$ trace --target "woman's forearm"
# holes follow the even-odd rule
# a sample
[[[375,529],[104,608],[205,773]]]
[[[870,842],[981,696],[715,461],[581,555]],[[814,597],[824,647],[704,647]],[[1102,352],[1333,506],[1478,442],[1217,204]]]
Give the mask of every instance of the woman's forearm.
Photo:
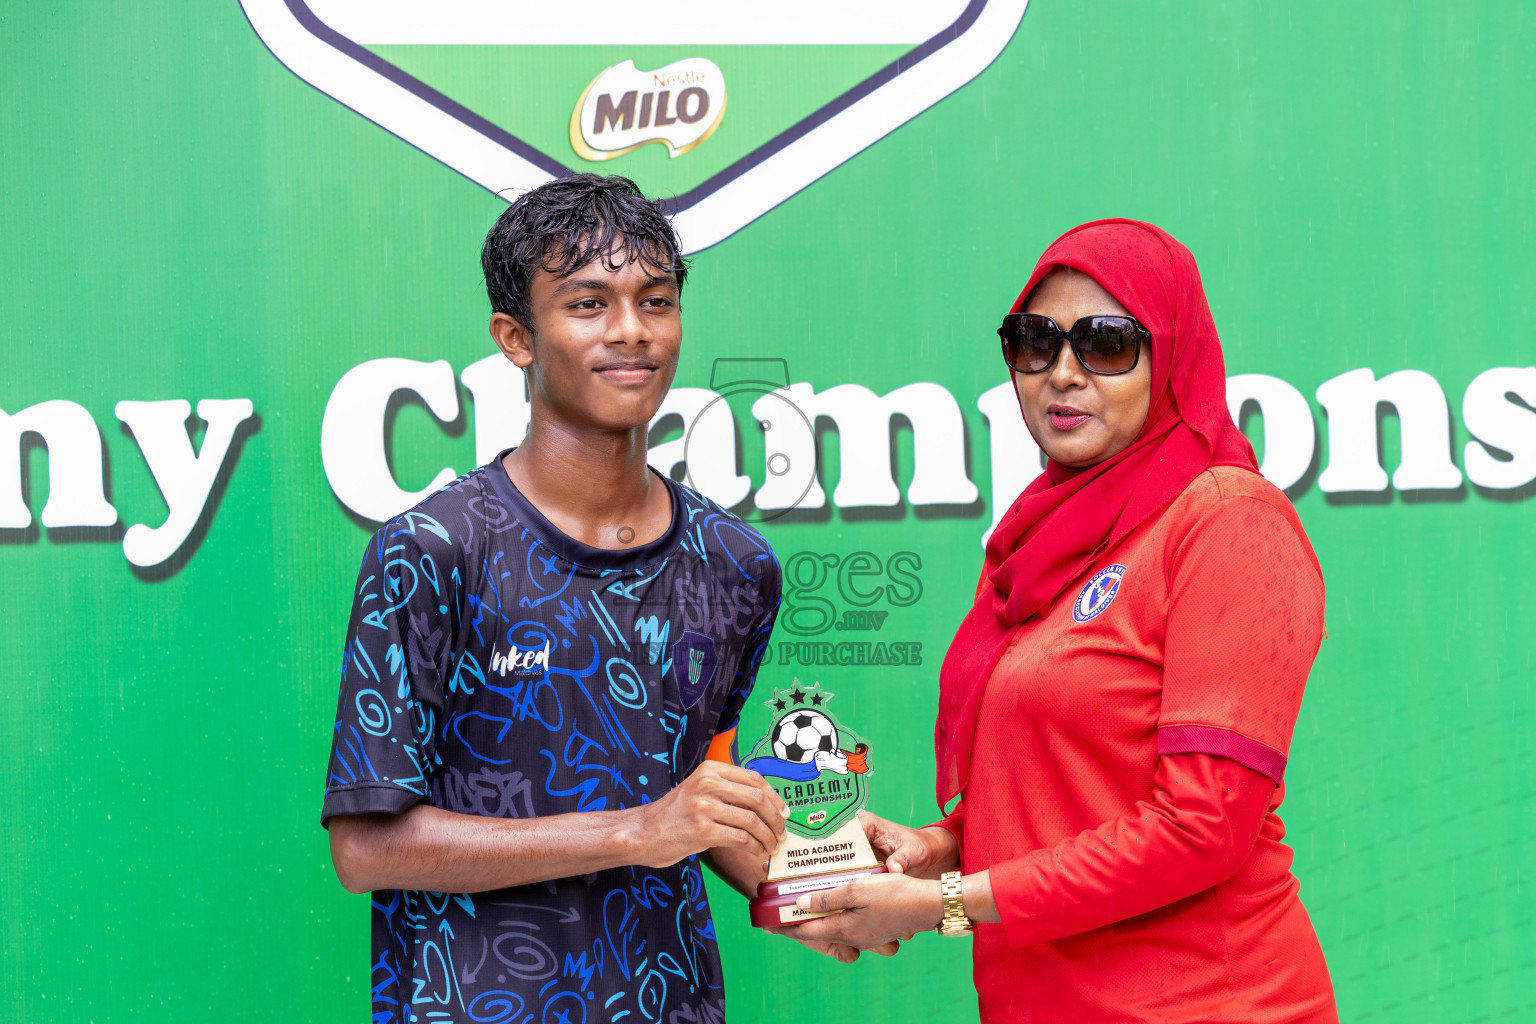
[[[940,824],[921,828],[919,833],[931,851],[927,868],[919,877],[938,878],[941,873],[960,869],[961,865],[959,842],[954,833]]]

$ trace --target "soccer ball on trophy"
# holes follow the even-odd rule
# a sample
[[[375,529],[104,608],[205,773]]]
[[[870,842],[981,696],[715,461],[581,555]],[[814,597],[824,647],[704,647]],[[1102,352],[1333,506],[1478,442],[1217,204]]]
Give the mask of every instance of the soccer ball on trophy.
[[[813,760],[817,753],[831,754],[838,750],[837,730],[830,718],[818,711],[807,709],[797,709],[783,716],[773,728],[772,748],[775,756],[792,763],[807,763]]]

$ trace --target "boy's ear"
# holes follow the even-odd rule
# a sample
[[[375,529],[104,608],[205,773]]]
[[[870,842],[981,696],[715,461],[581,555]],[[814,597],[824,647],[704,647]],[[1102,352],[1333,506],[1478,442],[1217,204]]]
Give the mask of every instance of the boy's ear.
[[[534,355],[532,340],[532,332],[523,324],[509,315],[501,312],[494,312],[489,323],[489,332],[498,348],[507,358],[520,368],[526,370],[534,363]]]

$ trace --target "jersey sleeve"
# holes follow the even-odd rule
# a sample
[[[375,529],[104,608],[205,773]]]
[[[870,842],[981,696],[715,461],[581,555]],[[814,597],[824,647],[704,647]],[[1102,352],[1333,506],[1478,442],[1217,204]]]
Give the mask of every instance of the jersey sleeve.
[[[720,715],[716,729],[717,735],[736,729],[743,709],[754,687],[759,668],[766,654],[781,602],[782,574],[776,559],[770,554],[767,560],[762,583],[759,592],[759,610],[745,639],[741,656],[735,668],[733,684]]]
[[[370,540],[359,571],[346,637],[339,697],[322,811],[322,825],[335,814],[400,813],[426,798],[433,760],[435,731],[442,714],[459,597],[455,583],[461,576],[452,565],[452,547],[439,524],[424,516],[411,514],[386,524]]]
[[[1280,783],[1307,678],[1323,635],[1324,591],[1317,562],[1293,512],[1256,497],[1238,495],[1219,502],[1197,524],[1169,558],[1170,583],[1163,686],[1158,733],[1159,754],[1200,753],[1229,758]]]

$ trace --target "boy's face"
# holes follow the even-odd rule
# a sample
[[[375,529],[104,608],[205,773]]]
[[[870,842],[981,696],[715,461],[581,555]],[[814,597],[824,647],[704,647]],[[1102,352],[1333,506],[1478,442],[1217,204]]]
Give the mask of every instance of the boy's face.
[[[596,259],[561,279],[540,268],[530,279],[529,292],[533,331],[503,313],[492,314],[490,330],[499,347],[517,366],[530,371],[530,390],[535,402],[571,424],[606,430],[627,430],[648,425],[662,402],[675,375],[681,340],[679,293],[675,275],[639,261],[628,261],[613,270],[604,259]]]

